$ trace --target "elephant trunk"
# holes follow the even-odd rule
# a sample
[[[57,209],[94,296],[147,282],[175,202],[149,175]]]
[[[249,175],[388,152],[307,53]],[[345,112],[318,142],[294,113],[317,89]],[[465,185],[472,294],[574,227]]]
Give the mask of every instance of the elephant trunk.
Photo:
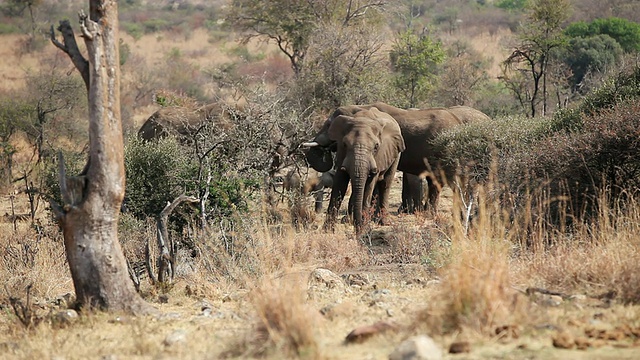
[[[354,197],[353,219],[357,234],[361,233],[364,221],[363,220],[363,211],[367,209],[369,204],[365,204],[365,190],[368,182],[371,178],[372,173],[377,172],[375,161],[369,154],[358,154],[356,153],[353,159],[353,164],[345,164],[349,170],[352,186],[352,197]]]

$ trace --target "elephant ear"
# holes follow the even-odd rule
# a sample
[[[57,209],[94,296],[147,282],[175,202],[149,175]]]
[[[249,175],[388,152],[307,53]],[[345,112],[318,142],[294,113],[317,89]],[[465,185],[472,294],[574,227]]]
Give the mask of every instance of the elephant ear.
[[[352,122],[354,118],[350,116],[344,115],[339,115],[333,119],[327,131],[329,137],[332,141],[336,141],[341,142],[345,134],[347,134],[350,129]],[[340,146],[340,144],[337,145]]]
[[[345,149],[343,138],[352,128],[354,118],[350,116],[340,115],[333,119],[332,123],[328,130],[328,134],[330,139],[336,142],[337,148],[335,160],[335,168],[337,169],[341,168],[346,157],[347,148]]]
[[[332,169],[334,164],[332,152],[328,149],[320,146],[316,146],[308,149],[306,153],[306,157],[307,161],[312,168],[317,171],[322,172],[326,172]]]
[[[404,140],[402,136],[400,127],[394,118],[390,115],[381,111],[376,108],[372,108],[370,111],[383,125],[382,134],[381,136],[382,142],[389,145],[393,144],[393,147],[390,146],[390,150],[395,151],[399,153],[404,151],[406,148]]]

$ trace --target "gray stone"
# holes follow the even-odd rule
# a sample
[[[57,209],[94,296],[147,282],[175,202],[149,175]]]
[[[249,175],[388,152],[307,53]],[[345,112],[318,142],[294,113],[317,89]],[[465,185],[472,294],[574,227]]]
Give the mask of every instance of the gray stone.
[[[312,271],[309,278],[309,285],[323,285],[327,288],[332,289],[345,289],[345,283],[342,278],[331,271],[327,269],[319,268]]]
[[[389,356],[389,360],[439,360],[443,358],[443,352],[433,339],[425,335],[421,335],[419,336],[415,336],[408,339],[401,343]]]
[[[65,309],[67,310],[63,310],[56,312],[53,318],[54,322],[55,323],[59,325],[66,325],[71,324],[75,322],[79,319],[79,315],[78,314],[75,310],[71,309]]]
[[[167,335],[163,342],[164,346],[172,346],[179,343],[183,343],[187,341],[186,340],[187,332],[182,329],[178,329],[171,333],[172,334]]]

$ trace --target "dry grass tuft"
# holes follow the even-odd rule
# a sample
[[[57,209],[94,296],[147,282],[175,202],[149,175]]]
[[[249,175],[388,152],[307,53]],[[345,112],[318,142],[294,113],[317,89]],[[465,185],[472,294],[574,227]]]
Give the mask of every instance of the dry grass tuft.
[[[530,281],[537,281],[536,285],[568,291],[575,290],[586,291],[593,295],[614,291],[618,299],[624,303],[640,303],[640,204],[634,199],[629,199],[615,209],[603,205],[597,218],[589,222],[576,225],[573,231],[555,235],[547,249],[530,254],[529,265],[524,274]],[[600,204],[608,204],[603,199]]]
[[[15,232],[11,231],[0,237],[0,269],[0,281],[3,285],[4,294],[0,298],[22,294],[29,285],[31,289],[31,293],[34,297],[53,298],[73,290],[71,278],[66,262],[64,246],[61,238],[57,234],[57,230],[52,225],[43,227],[40,233],[32,228],[19,227]]]
[[[305,302],[306,294],[298,287],[291,284],[278,283],[269,281],[254,289],[251,294],[252,301],[257,317],[257,322],[247,338],[226,355],[235,356],[247,355],[254,356],[267,356],[276,354],[290,358],[318,359],[322,358],[318,341],[317,326],[311,326],[321,321],[319,313]]]
[[[475,224],[466,235],[459,219],[454,216],[451,237],[451,247],[448,260],[439,271],[442,280],[431,306],[419,317],[415,326],[420,326],[426,323],[430,329],[443,334],[468,329],[481,334],[492,335],[496,327],[521,322],[526,315],[524,297],[511,288],[510,259],[511,243],[507,236],[503,214],[495,208],[481,203]],[[459,213],[455,208],[459,205],[454,203],[454,214]]]

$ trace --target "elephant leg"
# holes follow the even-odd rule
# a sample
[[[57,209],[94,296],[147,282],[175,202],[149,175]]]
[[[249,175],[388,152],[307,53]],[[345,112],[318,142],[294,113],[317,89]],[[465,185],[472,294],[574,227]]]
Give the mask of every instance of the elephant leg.
[[[402,200],[400,208],[398,210],[399,213],[412,213],[412,200],[410,194],[410,186],[408,177],[408,173],[403,173],[402,184]]]
[[[397,160],[395,166],[386,172],[383,177],[376,185],[378,196],[376,210],[376,215],[379,223],[385,225],[387,213],[388,213],[389,198],[391,187],[393,183],[395,176],[395,169],[397,165]]]
[[[437,210],[437,206],[439,195],[441,188],[440,184],[436,182],[430,175],[427,179],[428,197],[428,201],[425,207],[426,210],[431,212],[435,215]]]
[[[402,204],[400,212],[412,214],[419,211],[423,211],[423,188],[422,179],[420,176],[412,174],[404,173],[403,176],[402,199]]]
[[[335,176],[330,198],[330,201],[328,206],[327,217],[324,225],[324,229],[333,231],[338,213],[339,209],[344,198],[349,181],[349,175],[344,171],[337,171]]]
[[[314,196],[315,200],[315,211],[316,213],[320,213],[322,211],[324,198],[324,189],[320,189],[316,191]]]

